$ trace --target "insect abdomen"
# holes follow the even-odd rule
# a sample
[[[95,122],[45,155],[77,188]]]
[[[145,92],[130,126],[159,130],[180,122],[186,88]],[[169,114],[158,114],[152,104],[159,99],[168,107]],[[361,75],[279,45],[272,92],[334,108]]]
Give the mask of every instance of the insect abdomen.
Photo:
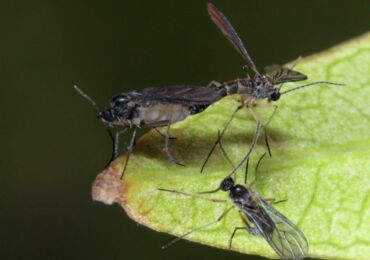
[[[150,126],[164,126],[176,122],[184,120],[187,116],[191,114],[189,107],[178,104],[157,104],[149,107],[141,107],[137,108],[138,116],[141,125]]]
[[[249,83],[245,80],[238,79],[230,82],[227,82],[222,85],[218,88],[220,95],[225,96],[236,94],[249,94],[247,93],[248,88],[247,83]]]

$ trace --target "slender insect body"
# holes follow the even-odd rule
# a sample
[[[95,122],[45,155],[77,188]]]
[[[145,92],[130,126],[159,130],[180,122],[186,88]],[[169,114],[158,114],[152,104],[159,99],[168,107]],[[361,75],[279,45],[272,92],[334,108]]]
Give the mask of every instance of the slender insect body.
[[[158,127],[167,126],[167,132],[163,135],[160,131],[159,134],[165,138],[164,149],[170,161],[177,164],[182,165],[181,163],[176,162],[170,153],[168,148],[170,128],[172,124],[183,120],[189,116],[202,112],[210,105],[221,99],[227,94],[223,89],[219,89],[200,86],[177,85],[169,87],[150,87],[142,90],[119,94],[111,100],[109,107],[101,111],[92,99],[85,94],[75,85],[75,89],[84,97],[91,102],[98,112],[98,116],[104,124],[109,127],[117,129],[115,136],[108,130],[114,145],[114,152],[111,160],[115,159],[118,155],[119,149],[119,136],[129,128],[132,130],[132,137],[127,149],[127,155],[122,176],[127,166],[128,159],[135,143],[136,134],[137,128],[154,128]]]
[[[199,113],[205,110],[211,104],[222,98],[224,93],[217,90],[200,86],[176,86],[172,87],[165,87],[147,88],[141,91],[135,91],[127,93],[123,93],[113,98],[110,104],[110,107],[101,112],[99,116],[103,122],[113,126],[118,126],[125,127],[129,125],[134,125],[138,127],[156,127],[163,126],[184,120],[187,116]]]

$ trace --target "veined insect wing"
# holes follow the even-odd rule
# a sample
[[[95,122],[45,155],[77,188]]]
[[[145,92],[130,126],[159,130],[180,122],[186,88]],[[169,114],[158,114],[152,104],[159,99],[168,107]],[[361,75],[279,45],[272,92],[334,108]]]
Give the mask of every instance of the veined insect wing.
[[[207,10],[212,20],[234,47],[244,59],[249,69],[253,71],[256,75],[260,75],[255,65],[240,38],[231,24],[221,11],[218,10],[212,3],[208,3],[207,8]]]
[[[275,84],[279,84],[287,82],[291,82],[302,81],[307,79],[306,75],[302,73],[283,66],[275,64],[271,65],[269,65],[265,67],[265,71],[266,75],[273,79],[273,80]]]
[[[252,222],[258,235],[262,236],[282,259],[302,259],[307,256],[308,248],[308,242],[302,231],[287,218],[273,207],[270,203],[258,197],[258,202],[259,206],[257,210],[253,211],[248,211],[242,212],[247,216],[248,220]]]

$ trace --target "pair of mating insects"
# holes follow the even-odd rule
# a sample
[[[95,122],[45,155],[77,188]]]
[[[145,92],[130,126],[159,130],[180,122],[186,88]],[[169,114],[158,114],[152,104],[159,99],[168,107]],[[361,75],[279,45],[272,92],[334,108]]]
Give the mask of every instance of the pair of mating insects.
[[[212,20],[243,58],[247,64],[243,67],[247,70],[246,78],[234,80],[223,84],[214,81],[208,86],[197,86],[181,85],[169,87],[153,87],[121,94],[113,98],[108,108],[101,111],[93,100],[84,93],[76,86],[74,87],[80,94],[91,102],[98,112],[98,117],[106,124],[114,145],[112,160],[118,156],[120,135],[129,129],[132,129],[132,136],[128,146],[125,164],[120,178],[122,178],[127,166],[135,141],[137,129],[142,127],[153,128],[164,136],[164,149],[170,161],[178,164],[171,154],[168,147],[170,136],[170,126],[174,123],[181,121],[191,115],[203,112],[208,106],[229,95],[240,94],[242,104],[234,112],[208,155],[206,162],[217,144],[221,145],[221,139],[236,113],[243,107],[249,108],[257,123],[257,130],[250,151],[234,170],[224,179],[217,190],[229,191],[229,198],[240,211],[245,227],[235,228],[230,241],[230,246],[236,231],[240,229],[246,229],[251,234],[262,236],[282,259],[299,259],[304,258],[308,249],[308,243],[302,232],[284,216],[273,208],[270,203],[260,197],[251,189],[235,183],[232,177],[241,165],[248,159],[257,139],[261,125],[256,115],[251,108],[257,100],[266,99],[270,101],[277,101],[281,95],[309,86],[321,84],[343,85],[330,82],[322,81],[305,84],[283,92],[280,91],[284,83],[306,80],[307,76],[290,68],[277,65],[273,65],[265,67],[265,74],[261,74],[258,70],[230,22],[213,4],[209,3],[207,10]],[[159,189],[163,191],[198,197],[199,196],[173,190]],[[219,221],[225,216],[229,209],[215,221],[195,230],[206,227]],[[156,127],[167,127],[166,133],[162,134]],[[170,244],[190,234],[194,230],[174,240]],[[118,127],[115,134],[111,133],[110,128]],[[268,149],[267,135],[265,131],[266,142]],[[254,227],[250,227],[249,222],[253,223]],[[220,202],[220,200],[211,200],[215,202]],[[267,123],[264,127],[266,132]]]

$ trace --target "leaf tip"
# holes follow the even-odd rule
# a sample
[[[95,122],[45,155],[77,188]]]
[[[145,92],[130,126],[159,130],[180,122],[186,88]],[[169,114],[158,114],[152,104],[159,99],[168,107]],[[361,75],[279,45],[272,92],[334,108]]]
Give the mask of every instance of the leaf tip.
[[[118,203],[122,205],[123,201],[123,191],[124,189],[122,181],[120,177],[121,170],[121,164],[122,158],[118,158],[109,165],[99,174],[97,176],[93,183],[91,193],[93,201],[98,201],[108,205],[110,205],[114,203]]]

